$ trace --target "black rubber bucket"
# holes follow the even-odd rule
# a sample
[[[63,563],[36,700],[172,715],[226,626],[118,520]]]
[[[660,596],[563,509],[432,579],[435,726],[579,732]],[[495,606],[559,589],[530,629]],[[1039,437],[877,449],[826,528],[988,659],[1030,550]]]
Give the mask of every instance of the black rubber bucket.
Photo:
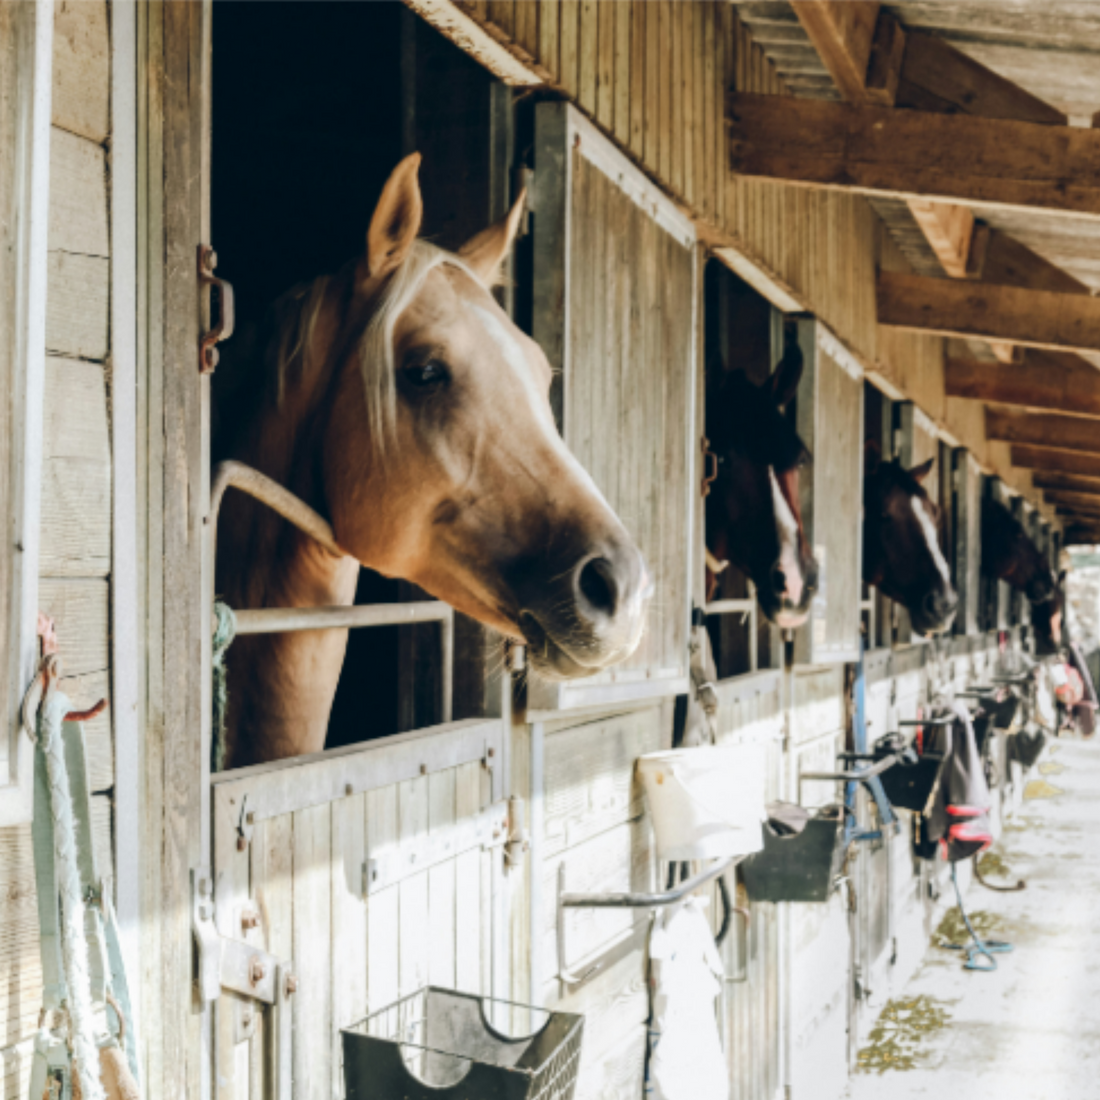
[[[844,816],[840,806],[830,806],[818,811],[807,823],[802,832],[794,836],[780,837],[764,826],[764,849],[740,863],[739,871],[750,899],[756,901],[825,902],[831,895],[835,881],[841,872],[844,854]]]

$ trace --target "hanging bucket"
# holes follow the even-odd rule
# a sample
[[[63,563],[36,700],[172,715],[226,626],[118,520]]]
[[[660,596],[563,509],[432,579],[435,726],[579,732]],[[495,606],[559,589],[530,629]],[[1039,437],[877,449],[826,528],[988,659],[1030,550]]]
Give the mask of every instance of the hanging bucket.
[[[769,829],[765,830],[763,851],[745,861],[739,869],[749,897],[752,901],[780,902],[827,902],[842,870],[845,851],[844,836],[844,816],[840,807],[833,805],[818,809],[799,834],[787,837],[778,836]]]
[[[653,821],[659,860],[682,861],[749,855],[763,847],[762,826],[765,819],[765,745],[748,743],[728,746],[705,746],[648,754],[638,759],[637,767],[644,784]]]

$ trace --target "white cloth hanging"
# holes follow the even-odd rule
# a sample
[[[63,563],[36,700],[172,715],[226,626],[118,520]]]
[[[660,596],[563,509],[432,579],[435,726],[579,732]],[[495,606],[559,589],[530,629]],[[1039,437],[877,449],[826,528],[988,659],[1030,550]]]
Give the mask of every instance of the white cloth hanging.
[[[647,1100],[729,1100],[729,1079],[717,1023],[716,1001],[722,990],[723,966],[705,914],[706,899],[690,895],[683,903],[659,911],[650,936],[650,974],[651,1014],[649,1034],[650,1056],[646,1087]]]

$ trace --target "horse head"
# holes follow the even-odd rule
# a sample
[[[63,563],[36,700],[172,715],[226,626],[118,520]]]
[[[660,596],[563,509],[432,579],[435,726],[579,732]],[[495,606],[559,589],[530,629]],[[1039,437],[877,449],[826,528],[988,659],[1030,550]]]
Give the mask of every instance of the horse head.
[[[1025,593],[1031,604],[1041,604],[1053,598],[1057,586],[1049,563],[1018,521],[1004,505],[988,497],[983,497],[981,517],[981,568],[983,573],[1008,583],[1014,588]]]
[[[1064,584],[1064,573],[1055,582],[1054,589],[1050,598],[1034,605],[1031,610],[1031,617],[1035,640],[1037,656],[1042,657],[1059,653],[1063,644],[1063,633],[1062,629],[1065,605]]]
[[[393,171],[372,217],[365,254],[322,294],[308,337],[327,346],[333,369],[319,419],[318,488],[340,545],[359,562],[385,575],[407,579],[464,613],[528,645],[532,667],[552,679],[586,676],[629,656],[638,644],[653,583],[641,553],[586,471],[567,449],[557,429],[549,398],[552,370],[540,347],[515,326],[490,293],[521,222],[523,195],[503,221],[481,232],[454,255],[418,239],[423,206],[418,181],[419,154],[412,154]]]
[[[799,470],[811,457],[782,409],[795,396],[804,363],[796,341],[790,339],[778,367],[767,382],[757,387],[740,371],[727,373],[709,404],[712,414],[707,425],[713,448],[720,460],[718,477],[707,512],[707,545],[714,558],[727,558],[753,579],[763,613],[780,627],[793,628],[805,622],[818,582],[818,566],[803,531],[799,499]],[[714,573],[708,579],[708,590],[714,587]]]
[[[889,598],[903,604],[909,613],[913,629],[922,634],[929,635],[949,630],[959,601],[950,579],[950,571],[940,545],[940,511],[920,484],[932,469],[933,458],[907,472],[898,461],[883,462],[877,448],[869,443],[865,451],[863,546],[863,575],[866,582],[877,587]]]

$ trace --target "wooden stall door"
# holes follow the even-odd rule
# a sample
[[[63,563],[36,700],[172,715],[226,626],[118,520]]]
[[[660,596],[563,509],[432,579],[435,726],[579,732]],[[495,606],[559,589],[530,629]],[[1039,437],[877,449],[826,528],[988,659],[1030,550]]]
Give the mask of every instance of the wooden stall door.
[[[563,436],[644,552],[657,590],[638,652],[616,668],[574,684],[533,683],[528,702],[533,711],[615,703],[686,691],[695,487],[696,291],[695,233],[691,222],[578,112],[564,103],[543,103],[535,109],[535,170],[532,188],[533,230],[533,334],[560,373],[552,396]]]
[[[818,319],[805,315],[796,320],[805,367],[797,395],[796,417],[799,434],[813,456],[811,467],[800,480],[803,525],[818,563],[819,580],[808,623],[796,634],[796,661],[804,665],[858,660],[860,643],[862,575],[861,571],[862,541],[858,518],[862,505],[863,415],[862,367]]]
[[[299,988],[290,1000],[293,1016],[290,1065],[293,1100],[331,1100],[344,1094],[339,1030],[429,983],[473,993],[509,995],[507,916],[504,909],[504,850],[509,818],[501,769],[505,734],[502,720],[471,720],[216,776],[212,784],[215,855],[215,917],[220,935],[246,941],[291,964]],[[250,1001],[223,991],[216,1012],[216,1097],[228,1100],[281,1097],[270,1064],[270,1024]]]

